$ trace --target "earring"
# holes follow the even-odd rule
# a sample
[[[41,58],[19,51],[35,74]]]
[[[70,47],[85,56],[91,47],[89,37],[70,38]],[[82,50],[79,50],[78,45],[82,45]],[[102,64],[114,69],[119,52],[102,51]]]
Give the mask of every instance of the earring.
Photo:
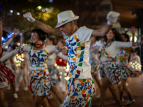
[[[115,38],[112,40],[115,41]]]

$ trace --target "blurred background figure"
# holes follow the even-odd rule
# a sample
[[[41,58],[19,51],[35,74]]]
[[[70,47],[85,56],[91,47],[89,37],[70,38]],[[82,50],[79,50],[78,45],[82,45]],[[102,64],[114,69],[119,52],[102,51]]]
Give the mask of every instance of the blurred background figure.
[[[29,56],[27,52],[22,53],[24,54],[19,55],[17,54],[14,59],[14,60],[17,65],[16,76],[16,80],[15,78],[16,82],[15,80],[16,87],[16,91],[19,91],[20,81],[21,83],[21,76],[24,83],[24,91],[27,91],[28,90],[29,80],[29,71],[28,73],[29,68],[29,64],[30,60],[29,62]]]

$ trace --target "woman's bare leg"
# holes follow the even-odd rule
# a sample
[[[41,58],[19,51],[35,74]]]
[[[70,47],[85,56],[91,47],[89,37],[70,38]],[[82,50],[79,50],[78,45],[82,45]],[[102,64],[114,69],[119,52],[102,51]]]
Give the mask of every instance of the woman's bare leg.
[[[106,97],[106,91],[109,86],[112,91],[113,97],[115,97],[115,100],[117,100],[118,107],[121,107],[121,105],[118,94],[116,91],[115,87],[114,89],[115,86],[111,84],[111,83],[107,77],[108,76],[105,76],[102,83],[101,88],[100,92],[101,91],[100,103],[100,107],[102,107],[105,101]]]
[[[53,107],[59,107],[60,103],[60,102],[54,93],[52,93],[53,99],[49,101],[50,106]]]
[[[8,105],[5,99],[4,98],[4,88],[1,88],[0,91],[0,105],[3,107],[8,107]]]
[[[14,93],[16,93],[15,81],[11,81],[11,85],[13,89]]]
[[[123,98],[123,84],[125,83],[125,79],[123,79],[122,81],[121,79],[121,84],[122,85],[118,86],[120,97],[120,102]]]
[[[100,90],[101,95],[100,98],[100,107],[102,107],[104,104],[106,97],[106,91],[107,89],[111,84],[108,78],[106,77],[108,76],[105,76],[102,83]]]
[[[41,105],[44,107],[51,107],[48,102],[48,99],[46,98],[45,97]]]
[[[130,101],[134,100],[133,99],[133,97],[130,90],[126,85],[127,79],[125,79],[123,83],[123,89],[129,98]]]
[[[94,74],[93,76],[96,81],[99,88],[101,88],[101,85],[102,83],[98,76],[98,74]]]
[[[110,90],[113,96],[113,97],[115,100],[118,106],[120,107],[121,104],[120,99],[119,93],[116,87],[116,86],[111,84],[109,87]]]
[[[35,107],[41,107],[41,105],[44,100],[44,98],[47,98],[44,96],[34,96],[34,101]]]
[[[51,89],[52,91],[56,96],[59,100],[61,104],[64,102],[64,99],[62,95],[57,89],[58,88],[54,87]]]

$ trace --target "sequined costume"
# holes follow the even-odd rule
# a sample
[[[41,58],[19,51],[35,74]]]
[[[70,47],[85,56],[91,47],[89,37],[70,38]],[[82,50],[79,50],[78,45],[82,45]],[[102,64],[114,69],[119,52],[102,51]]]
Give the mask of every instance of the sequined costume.
[[[64,36],[66,36],[66,44],[68,52],[68,63],[70,67],[70,71],[69,71],[68,75],[70,78],[68,81],[67,85],[68,89],[68,93],[64,102],[64,106],[62,107],[75,107],[73,106],[80,107],[91,107],[91,101],[92,97],[95,92],[95,89],[93,79],[92,81],[90,70],[91,72],[91,67],[89,61],[89,53],[90,39],[92,31],[92,30],[85,27],[80,27],[74,34],[69,37],[67,36],[63,33]]]
[[[122,73],[119,64],[118,66],[116,59],[117,61],[116,54],[117,52],[120,47],[130,47],[132,46],[132,42],[121,42],[115,41],[110,43],[106,45],[106,42],[101,42],[101,40],[99,44],[100,48],[99,54],[100,56],[100,63],[101,61],[100,68],[100,72],[102,80],[106,75],[107,77],[112,84],[118,83],[116,84],[120,85],[122,77]]]
[[[130,55],[130,52],[131,48],[130,48],[124,47],[126,48],[120,48],[117,53],[117,61],[120,66],[122,73],[122,79],[127,79],[128,76],[135,76],[138,74],[133,70],[135,69],[132,69],[128,62],[128,59]]]
[[[51,92],[50,90],[52,86],[51,82],[50,81],[49,73],[47,68],[47,64],[48,56],[52,53],[57,51],[58,50],[54,47],[56,46],[50,45],[44,45],[43,49],[39,50],[34,50],[32,45],[26,45],[28,46],[20,47],[22,48],[18,47],[17,48],[17,49],[6,54],[4,58],[3,56],[0,60],[1,62],[11,56],[18,53],[20,54],[24,52],[25,51],[29,53],[30,63],[31,67],[30,76],[31,76],[30,83],[30,90],[33,92],[34,96],[46,96],[50,101],[52,98]]]
[[[4,88],[8,86],[9,83],[10,85],[10,81],[14,81],[15,77],[15,76],[11,70],[7,67],[6,66],[5,62],[3,62],[1,63],[0,72],[0,88]],[[6,52],[3,52],[3,49],[1,55],[0,53],[0,58],[6,54]]]

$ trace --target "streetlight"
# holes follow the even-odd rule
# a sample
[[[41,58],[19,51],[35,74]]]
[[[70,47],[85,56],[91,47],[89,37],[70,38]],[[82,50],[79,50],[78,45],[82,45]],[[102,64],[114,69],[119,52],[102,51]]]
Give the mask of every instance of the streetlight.
[[[36,8],[40,9],[43,7],[39,6]]]
[[[17,11],[17,15],[20,15],[19,11],[18,13]]]
[[[13,10],[10,10],[10,13],[13,13]]]

